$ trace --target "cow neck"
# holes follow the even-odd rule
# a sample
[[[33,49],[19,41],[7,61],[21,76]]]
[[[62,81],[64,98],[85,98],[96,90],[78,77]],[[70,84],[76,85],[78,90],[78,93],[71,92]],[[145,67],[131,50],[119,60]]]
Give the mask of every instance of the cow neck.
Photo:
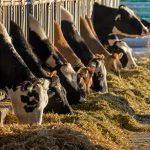
[[[54,41],[55,45],[63,56],[66,58],[69,63],[72,63],[70,64],[74,67],[80,65],[82,62],[81,61],[76,55],[73,51],[72,49],[68,44],[64,36],[63,35],[60,25],[56,22],[54,22],[54,38],[55,36]]]
[[[76,72],[78,72],[80,69],[86,67],[82,64],[84,63],[79,63],[81,64],[77,64],[77,65],[73,67]]]
[[[81,17],[80,20],[80,31],[81,35],[84,39],[91,51],[95,54],[102,54],[106,57],[110,55],[108,51],[104,48],[100,41],[95,36],[92,32],[92,31],[89,25],[88,24],[87,20]]]
[[[35,76],[40,78],[43,77],[47,77],[47,75],[45,71],[44,71],[40,65],[40,63],[39,63],[37,58],[32,51],[31,47],[30,46],[25,38],[21,29],[17,24],[11,21],[10,26],[10,36],[11,34],[13,44],[15,48],[19,54],[23,59],[27,65],[33,73]]]
[[[82,38],[79,34],[77,30],[75,28],[73,24],[73,23],[63,20],[62,22],[61,20],[61,28],[64,36],[70,46],[78,57],[80,58],[84,65],[87,65],[89,61],[90,60],[94,58],[94,55],[93,54],[89,49]]]
[[[4,88],[4,86],[10,87],[14,86],[14,87],[18,85],[24,81],[26,80],[30,80],[35,78],[35,77],[31,72],[15,49],[11,43],[7,43],[5,40],[4,36],[1,33],[0,35],[0,61],[1,59],[0,68],[0,73],[1,71],[0,80],[1,85],[0,83],[1,88]]]
[[[45,38],[45,40],[42,40],[38,34],[36,32],[29,30],[29,41],[31,45],[33,48],[34,53],[38,56],[39,59],[40,57],[41,61],[46,60],[51,53],[48,46],[48,43]],[[47,49],[49,50],[44,50]]]
[[[117,10],[116,8],[112,8],[105,6],[97,4],[95,5],[94,6],[93,14],[92,15],[94,28],[97,34],[99,39],[100,39],[104,36],[109,34],[112,33],[112,29],[113,29],[115,23],[115,19],[117,14]]]
[[[53,69],[54,67],[55,69],[55,67],[60,64],[61,65],[63,63],[55,51],[54,47],[53,46],[50,42],[49,39],[44,39],[44,40],[39,37],[38,34],[33,31],[30,30],[29,33],[29,40],[31,45],[32,45],[34,53],[36,54],[42,63],[42,64],[46,64],[46,61],[51,57],[53,57],[55,61],[56,65],[56,66],[49,66],[49,67]]]
[[[96,33],[91,19],[86,15],[85,14],[85,18],[90,28],[96,39],[98,39],[98,37]]]
[[[128,56],[124,50],[119,51],[121,50],[117,49],[119,48],[117,44],[118,43],[122,41],[115,41],[113,45],[109,47],[108,48],[109,51],[111,51],[111,53],[123,53],[123,56],[120,60],[121,63],[123,68],[126,67],[127,64],[129,59]]]
[[[54,46],[54,48],[57,54],[63,63],[67,63],[68,62],[66,58],[62,55],[56,46]]]

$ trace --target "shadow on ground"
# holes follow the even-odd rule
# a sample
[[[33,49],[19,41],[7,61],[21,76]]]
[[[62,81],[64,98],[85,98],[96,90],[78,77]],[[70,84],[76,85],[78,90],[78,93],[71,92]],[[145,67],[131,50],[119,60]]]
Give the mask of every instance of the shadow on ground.
[[[63,128],[51,129],[51,127],[49,128],[39,128],[34,129],[34,127],[30,127],[28,131],[16,134],[17,130],[16,128],[16,131],[14,135],[10,135],[0,136],[0,144],[2,149],[8,149],[6,150],[15,149],[19,149],[24,150],[33,149],[31,148],[38,150],[42,149],[61,150],[87,150],[88,147],[88,150],[99,150],[104,148],[100,147],[98,147],[92,144],[89,140],[83,133],[67,128]]]

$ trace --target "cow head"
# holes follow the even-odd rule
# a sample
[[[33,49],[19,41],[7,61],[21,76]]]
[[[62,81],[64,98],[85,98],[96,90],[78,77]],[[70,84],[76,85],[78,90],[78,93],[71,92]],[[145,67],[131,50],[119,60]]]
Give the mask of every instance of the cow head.
[[[140,19],[139,19],[131,9],[124,5],[120,5],[115,17],[113,30],[112,31],[113,33],[127,37],[132,37],[143,36],[147,34],[148,32],[148,28],[144,26]]]
[[[111,34],[105,37],[105,41],[106,45],[104,44],[105,45],[107,50],[111,53],[116,53],[118,54],[123,53],[123,55],[120,60],[120,61],[122,65],[122,67],[132,68],[136,66],[137,66],[134,59],[132,55],[132,48],[129,47],[126,42],[123,41],[118,38],[119,37],[113,34]]]
[[[113,72],[117,75],[120,75],[120,71],[122,67],[122,65],[120,61],[121,57],[122,59],[123,53],[118,53],[120,54],[114,53],[112,55],[108,56],[105,60],[105,65],[108,72]]]
[[[67,98],[70,104],[77,104],[77,103],[85,101],[85,93],[79,88],[77,80],[77,73],[73,70],[72,66],[68,63],[64,64],[59,56],[56,52],[54,46],[47,38],[46,34],[43,29],[40,25],[38,21],[31,16],[29,16],[29,28],[30,26],[29,34],[29,38],[30,44],[34,47],[32,51],[36,51],[36,53],[38,56],[38,57],[42,62],[47,67],[52,71],[53,70],[57,70],[57,73],[60,79],[61,84],[63,85],[67,92]],[[38,45],[37,43],[38,40]]]
[[[95,71],[95,67],[82,67],[84,68],[81,67],[78,72],[79,78],[79,85],[83,91],[84,91],[88,94],[90,94],[90,87],[91,87],[93,83],[93,79],[92,78]]]
[[[12,99],[12,103],[14,110],[15,113],[20,123],[33,125],[31,124],[37,124],[35,125],[41,124],[42,120],[43,111],[46,106],[48,102],[48,96],[47,91],[48,93],[50,83],[49,80],[41,78],[37,79],[32,79],[29,81],[25,81],[16,87],[14,88],[7,88],[7,92],[11,99]]]
[[[112,53],[116,53],[120,54],[118,53],[123,53],[123,55],[121,59],[120,60],[120,61],[122,65],[122,67],[125,67],[130,69],[135,67],[137,66],[132,54],[132,48],[129,47],[126,43],[126,42],[119,40],[120,41],[116,41],[112,47],[111,45],[108,49],[109,52]]]
[[[95,2],[94,5],[94,7],[92,15],[94,27],[97,34],[99,38],[100,38],[105,35],[112,33],[126,37],[137,37],[145,35],[148,33],[148,29],[144,26],[140,19],[139,19],[131,9],[124,5],[120,5],[119,8],[115,8],[109,7],[99,4]]]
[[[61,84],[63,85],[67,92],[67,97],[69,104],[74,104],[81,103],[86,101],[86,95],[84,90],[79,86],[78,81],[78,76],[77,74],[72,67],[70,63],[68,63],[61,65],[58,70],[58,67],[57,69],[57,73],[60,78]]]
[[[90,67],[94,67],[95,69],[95,71],[93,77],[93,81],[92,88],[94,91],[98,91],[107,92],[108,90],[107,86],[106,73],[107,75],[106,69],[104,63],[104,56],[102,55],[97,54],[96,57],[97,58],[95,58],[91,61],[89,65]]]
[[[66,95],[66,91],[62,85],[61,84],[59,78],[56,74],[56,72],[52,72],[51,76],[50,74],[50,79],[51,83],[49,87],[48,94],[48,99],[49,97],[48,103],[44,110],[44,112],[52,112],[60,114],[73,114],[72,108],[71,107],[68,102]]]

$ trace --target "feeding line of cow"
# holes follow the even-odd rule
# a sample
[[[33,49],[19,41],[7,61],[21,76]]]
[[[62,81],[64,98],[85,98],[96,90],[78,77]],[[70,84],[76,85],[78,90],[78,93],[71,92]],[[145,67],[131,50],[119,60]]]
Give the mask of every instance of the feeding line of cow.
[[[0,89],[6,90],[7,96],[11,98],[14,111],[20,123],[35,124],[41,124],[43,112],[52,112],[60,114],[74,114],[71,105],[75,104],[84,103],[87,101],[87,97],[91,90],[104,92],[108,92],[107,80],[106,76],[108,71],[120,76],[120,70],[125,67],[129,69],[133,68],[137,66],[132,54],[132,49],[124,42],[119,37],[142,37],[149,34],[148,25],[149,27],[148,21],[146,23],[135,15],[133,11],[126,6],[120,4],[119,8],[113,8],[99,4],[96,1],[93,5],[93,9],[91,17],[85,16],[80,17],[80,34],[78,31],[74,23],[72,14],[63,7],[60,7],[61,15],[61,25],[55,21],[54,24],[54,44],[52,41],[46,34],[44,30],[36,18],[30,14],[28,17],[29,25],[29,32],[28,39],[26,39],[22,30],[15,22],[10,21],[10,32],[9,35],[4,25],[0,22]]]

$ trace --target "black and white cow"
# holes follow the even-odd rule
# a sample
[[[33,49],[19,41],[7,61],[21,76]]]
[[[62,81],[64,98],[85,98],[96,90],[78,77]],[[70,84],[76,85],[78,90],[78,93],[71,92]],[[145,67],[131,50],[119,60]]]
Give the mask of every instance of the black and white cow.
[[[83,39],[79,34],[75,27],[74,26],[73,21],[73,17],[65,8],[61,7],[61,28],[64,36],[70,46],[76,54],[82,61],[85,66],[87,66],[87,65],[95,67],[95,72],[93,76],[93,83],[92,88],[96,91],[104,91],[104,92],[108,90],[107,88],[106,71],[105,66],[103,60],[96,58],[94,54],[93,54],[85,43]]]
[[[101,38],[102,37],[106,35],[113,34],[115,34],[120,35],[126,37],[138,37],[143,36],[148,33],[148,29],[144,26],[140,19],[136,16],[134,12],[126,6],[122,5],[119,6],[119,8],[113,8],[102,5],[95,2],[93,8],[92,17],[94,28],[100,40]]]
[[[50,80],[51,82],[50,86],[49,87],[48,96],[50,96],[49,98],[48,104],[45,109],[44,111],[48,112],[61,113],[71,113],[72,115],[72,111],[71,107],[68,102],[66,96],[66,92],[62,85],[60,83],[58,76],[54,75],[50,77],[43,69],[34,53],[33,53],[31,48],[24,36],[22,30],[15,22],[11,21],[10,24],[10,33],[12,40],[12,42],[16,50],[25,62],[34,75],[39,78],[46,78]],[[53,91],[53,97],[51,94]],[[50,95],[49,94],[50,92]]]
[[[113,34],[109,34],[108,36],[103,36],[103,38],[101,40],[104,46],[110,53],[123,53],[123,55],[121,59],[120,60],[121,63],[123,67],[125,67],[129,69],[133,68],[137,66],[133,56],[132,53],[132,48],[129,47],[126,42],[123,41],[119,39],[117,35]]]
[[[69,104],[75,104],[83,102],[87,101],[86,100],[86,96],[85,92],[78,86],[77,76],[78,78],[77,74],[69,63],[64,64],[59,57],[54,49],[53,45],[50,43],[43,29],[40,25],[38,21],[32,16],[30,14],[29,19],[29,41],[32,46],[34,52],[38,57],[43,64],[48,67],[48,69],[52,70],[56,70],[59,77],[60,77],[60,81],[62,85],[63,85],[67,92],[67,97]]]
[[[37,124],[41,124],[42,120],[43,111],[48,102],[48,95],[47,93],[49,89],[50,81],[46,79],[42,78],[36,78],[29,69],[24,62],[20,56],[16,51],[6,30],[4,26],[0,23],[0,87],[1,89],[5,89],[8,95],[12,100],[12,104],[14,109],[14,111],[20,122],[20,123]]]
[[[116,52],[112,53],[112,54],[107,51],[101,43],[98,38],[94,30],[91,20],[86,16],[85,17],[81,17],[80,20],[80,33],[87,45],[90,49],[95,55],[100,54],[98,55],[103,55],[105,56],[104,61],[105,59],[105,66],[108,72],[112,72],[116,74],[117,75],[121,74],[120,73],[121,68],[122,70],[122,66],[120,60],[122,56],[122,53],[114,53]]]

